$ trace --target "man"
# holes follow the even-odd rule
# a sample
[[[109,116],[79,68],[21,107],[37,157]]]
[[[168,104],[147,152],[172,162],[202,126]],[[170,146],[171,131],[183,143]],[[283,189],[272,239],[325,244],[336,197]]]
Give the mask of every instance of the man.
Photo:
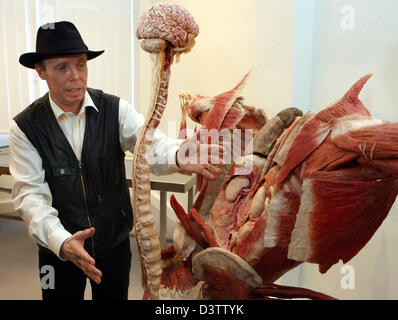
[[[37,100],[15,117],[10,127],[10,170],[14,180],[13,201],[16,210],[27,224],[29,234],[39,245],[39,267],[53,268],[55,279],[53,288],[42,288],[43,299],[83,299],[87,276],[92,284],[93,299],[127,299],[131,255],[128,235],[132,228],[132,211],[128,189],[125,178],[124,152],[133,150],[144,120],[143,116],[124,100],[95,89],[87,88],[87,61],[97,57],[105,51],[89,51],[76,28],[71,22],[64,21],[42,26],[37,33],[36,52],[23,54],[20,58],[21,65],[36,70],[40,78],[48,83],[49,93]],[[210,164],[199,164],[183,162],[177,163],[177,158],[182,159],[181,145],[185,147],[194,142],[197,153],[210,152],[219,146],[198,144],[193,138],[184,141],[172,139],[157,130],[151,151],[158,161],[151,169],[156,175],[181,171],[200,173],[213,180],[222,170]]]

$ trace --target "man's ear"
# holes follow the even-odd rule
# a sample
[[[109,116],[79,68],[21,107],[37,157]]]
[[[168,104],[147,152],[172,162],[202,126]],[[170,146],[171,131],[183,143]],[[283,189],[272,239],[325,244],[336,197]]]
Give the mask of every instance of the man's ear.
[[[36,70],[39,76],[42,80],[46,80],[45,70],[38,64],[35,65],[35,70]]]

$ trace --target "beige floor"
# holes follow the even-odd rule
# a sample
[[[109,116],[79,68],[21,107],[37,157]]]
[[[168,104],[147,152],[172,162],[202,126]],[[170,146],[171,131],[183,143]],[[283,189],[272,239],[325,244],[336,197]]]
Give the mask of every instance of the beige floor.
[[[27,229],[24,223],[16,221],[0,219],[0,300],[41,300],[41,294],[39,276],[37,250],[37,245],[31,240],[27,234]],[[133,256],[132,261],[132,269],[130,275],[129,300],[139,300],[142,296],[142,289],[140,283],[140,265],[137,253],[137,248],[135,239],[131,237],[131,248]],[[91,299],[91,290],[88,282],[85,294],[86,299]]]

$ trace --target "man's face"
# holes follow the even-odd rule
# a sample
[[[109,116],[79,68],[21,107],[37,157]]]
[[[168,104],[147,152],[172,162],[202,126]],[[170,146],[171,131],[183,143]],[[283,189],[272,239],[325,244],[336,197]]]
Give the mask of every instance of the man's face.
[[[78,54],[72,55],[44,59],[44,69],[39,66],[35,67],[41,79],[46,80],[51,94],[51,96],[55,103],[65,111],[77,112],[80,108],[86,91],[88,74],[87,63],[87,58],[85,54]]]

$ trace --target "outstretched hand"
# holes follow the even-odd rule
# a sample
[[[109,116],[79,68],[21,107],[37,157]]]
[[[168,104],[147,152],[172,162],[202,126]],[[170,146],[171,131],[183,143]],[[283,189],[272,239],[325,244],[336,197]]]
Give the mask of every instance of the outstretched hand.
[[[88,253],[84,248],[84,244],[85,240],[93,236],[95,232],[95,228],[89,228],[75,233],[63,243],[60,252],[60,257],[63,259],[68,260],[72,262],[78,267],[91,279],[98,284],[101,282],[102,272],[95,267],[95,261]]]
[[[201,174],[205,177],[211,180],[216,180],[218,175],[219,175],[224,171],[220,168],[224,166],[222,158],[226,148],[218,144],[208,144],[198,138],[202,133],[201,129],[194,135],[188,138],[181,144],[179,149],[177,152],[177,164],[183,171]]]

